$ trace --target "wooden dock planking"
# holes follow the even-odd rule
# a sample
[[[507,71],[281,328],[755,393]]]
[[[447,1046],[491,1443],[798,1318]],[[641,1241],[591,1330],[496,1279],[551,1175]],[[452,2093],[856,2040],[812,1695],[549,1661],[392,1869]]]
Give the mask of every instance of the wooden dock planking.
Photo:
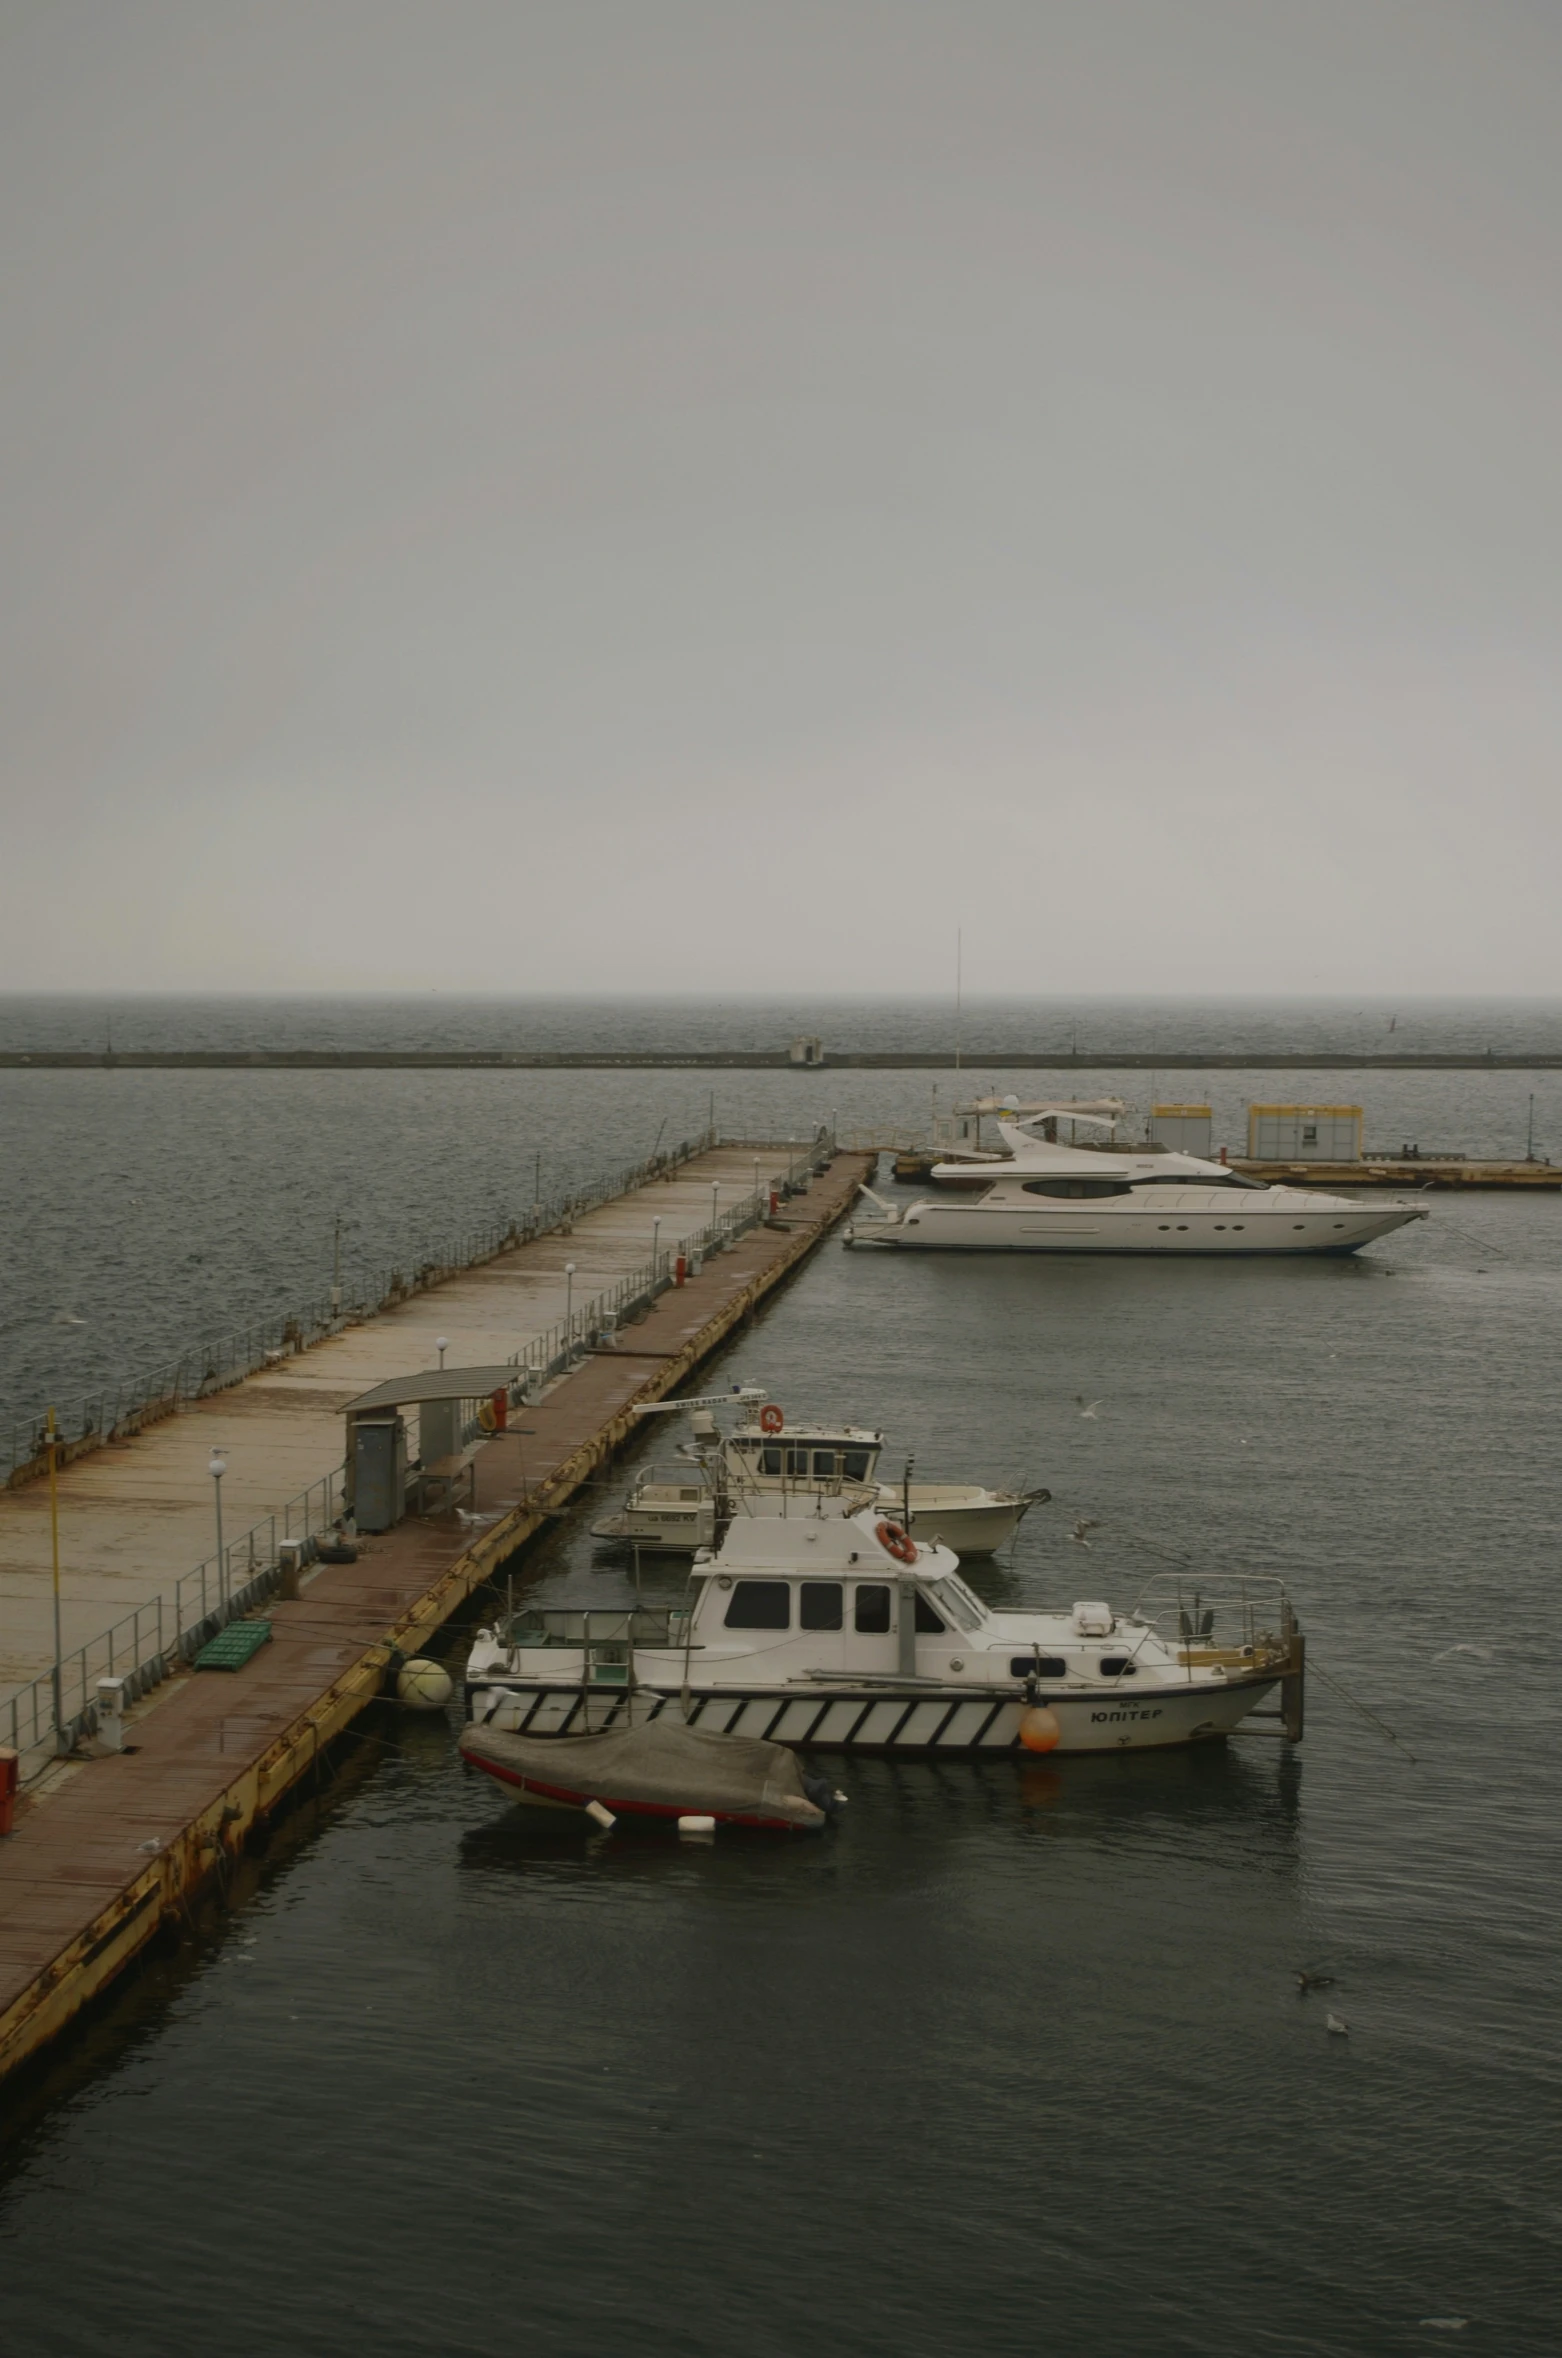
[[[517,1419],[531,1430],[496,1436],[476,1456],[478,1510],[497,1519],[474,1535],[448,1509],[364,1541],[356,1564],[321,1567],[298,1599],[269,1607],[274,1637],[237,1673],[182,1673],[126,1721],[132,1752],[60,1768],[37,1797],[23,1797],[15,1833],[0,1845],[0,2074],[38,2052],[141,1951],[163,1921],[221,1869],[355,1716],[380,1693],[395,1649],[411,1654],[499,1564],[554,1514],[631,1430],[634,1403],[672,1391],[804,1257],[852,1203],[866,1160],[842,1155],[778,1227],[755,1230],[657,1303],[615,1349],[598,1351]]]
[[[437,1364],[436,1336],[448,1336],[450,1365],[502,1364],[565,1317],[567,1261],[575,1262],[572,1298],[575,1310],[650,1260],[655,1217],[664,1254],[709,1221],[713,1181],[727,1209],[751,1195],[756,1161],[763,1181],[786,1162],[786,1150],[719,1146],[579,1218],[573,1229],[518,1245],[201,1401],[130,1440],[111,1442],[64,1465],[59,1477],[64,1648],[67,1655],[140,1605],[147,1604],[215,1552],[215,1515],[208,1461],[214,1446],[226,1452],[222,1520],[230,1544],[327,1475],[343,1459],[343,1403],[384,1379]],[[47,1483],[37,1479],[0,1492],[0,1696],[46,1671],[52,1658],[52,1587]]]

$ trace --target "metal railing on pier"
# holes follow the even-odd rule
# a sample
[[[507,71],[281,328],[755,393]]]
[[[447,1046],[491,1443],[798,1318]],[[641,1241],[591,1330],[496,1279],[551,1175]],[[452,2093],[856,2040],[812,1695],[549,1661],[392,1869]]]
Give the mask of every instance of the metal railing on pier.
[[[312,1539],[335,1522],[345,1505],[345,1466],[340,1466],[238,1536],[177,1581],[61,1660],[58,1699],[52,1667],[0,1701],[0,1738],[22,1754],[45,1746],[65,1751],[97,1725],[95,1680],[108,1675],[126,1679],[126,1699],[134,1702],[187,1662],[229,1621],[248,1613],[277,1589],[281,1579],[281,1542]]]
[[[127,1700],[136,1700],[189,1660],[230,1620],[248,1613],[277,1590],[281,1579],[280,1543],[295,1539],[311,1540],[345,1511],[345,1464],[239,1535],[180,1579],[62,1660],[58,1700],[52,1668],[0,1700],[0,1736],[21,1754],[47,1746],[66,1751],[97,1726],[95,1679],[124,1676]],[[517,1374],[512,1399],[564,1375],[590,1350],[602,1347],[674,1284],[677,1260],[696,1268],[766,1219],[772,1193],[790,1194],[804,1187],[834,1149],[833,1136],[822,1132],[809,1141],[789,1141],[788,1162],[723,1211],[716,1202],[712,1219],[582,1304],[510,1357]],[[439,1265],[439,1275],[451,1276],[533,1236],[572,1227],[574,1218],[712,1147],[708,1137],[638,1167],[601,1189],[569,1199],[543,1227],[479,1233],[479,1250]],[[757,1167],[777,1151],[775,1141],[721,1140],[724,1150],[753,1151]],[[274,1355],[264,1351],[223,1381],[235,1384]],[[475,1413],[462,1428],[464,1441],[476,1438],[483,1427]],[[307,1340],[320,1340],[343,1324],[335,1317]],[[391,1289],[377,1307],[390,1307],[406,1293]],[[81,1441],[59,1449],[62,1460],[81,1452]],[[120,1433],[140,1430],[144,1419],[115,1428]],[[203,1395],[197,1391],[164,1413]]]
[[[326,1338],[347,1323],[361,1321],[540,1235],[566,1230],[581,1216],[716,1147],[739,1148],[750,1142],[718,1139],[708,1132],[591,1186],[459,1232],[425,1248],[409,1265],[388,1267],[356,1282],[351,1303],[331,1288],[296,1309],[222,1333],[155,1367],[84,1392],[57,1410],[58,1459],[61,1465],[111,1439],[125,1438]],[[0,1445],[0,1483],[18,1483],[42,1477],[47,1471],[45,1411],[13,1420]],[[795,1142],[803,1156],[817,1151],[821,1141]],[[772,1140],[758,1150],[775,1152]]]

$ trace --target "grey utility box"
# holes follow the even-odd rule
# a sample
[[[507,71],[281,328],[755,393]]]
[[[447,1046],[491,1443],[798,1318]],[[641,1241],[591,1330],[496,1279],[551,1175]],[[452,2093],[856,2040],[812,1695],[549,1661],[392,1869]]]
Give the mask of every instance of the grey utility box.
[[[1362,1154],[1362,1108],[1358,1106],[1254,1105],[1249,1106],[1248,1158],[1263,1162],[1308,1162],[1335,1163],[1359,1161]]]
[[[357,1418],[353,1427],[353,1502],[356,1525],[360,1531],[373,1532],[388,1529],[401,1520],[405,1505],[407,1470],[406,1426],[402,1416],[394,1414]]]
[[[1207,1105],[1158,1105],[1152,1107],[1151,1134],[1155,1142],[1167,1150],[1208,1159],[1211,1153],[1212,1139],[1212,1108]]]
[[[458,1453],[461,1446],[462,1402],[458,1400],[427,1400],[420,1405],[420,1437],[419,1454],[425,1467]]]

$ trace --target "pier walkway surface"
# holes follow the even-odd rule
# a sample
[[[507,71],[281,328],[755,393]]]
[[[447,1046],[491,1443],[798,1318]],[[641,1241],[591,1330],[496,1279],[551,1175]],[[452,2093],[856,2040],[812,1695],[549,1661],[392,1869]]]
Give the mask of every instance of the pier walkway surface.
[[[318,1769],[323,1749],[386,1687],[387,1675],[546,1522],[634,1428],[634,1404],[670,1393],[808,1253],[853,1202],[866,1159],[843,1153],[772,1222],[751,1229],[518,1414],[523,1430],[494,1435],[474,1457],[477,1530],[446,1506],[363,1541],[355,1564],[320,1566],[296,1599],[267,1607],[272,1638],[236,1673],[181,1671],[127,1718],[124,1752],[52,1765],[20,1803],[15,1832],[0,1843],[0,2074],[37,2052],[206,1884],[219,1884],[241,1849],[262,1840],[288,1789]],[[563,1259],[586,1265],[586,1219],[571,1238],[545,1237],[380,1321],[386,1348],[359,1329],[322,1346],[284,1374],[255,1380],[253,1429],[228,1395],[175,1421],[197,1432],[200,1482],[220,1414],[234,1455],[270,1412],[284,1434],[295,1419],[323,1435],[347,1399],[428,1349],[436,1327],[478,1358],[556,1304]],[[685,1164],[671,1182],[607,1208],[590,1267],[609,1269],[615,1253],[640,1254],[653,1194],[670,1225],[716,1182],[752,1182],[752,1154],[718,1151]],[[159,1528],[145,1491],[126,1485],[119,1510]],[[135,1443],[123,1463],[159,1444],[162,1430]],[[102,1530],[112,1537],[112,1507],[104,1500]],[[86,1475],[103,1452],[69,1471]]]
[[[793,1146],[719,1145],[581,1216],[572,1225],[517,1244],[301,1351],[278,1353],[273,1364],[127,1439],[107,1439],[58,1473],[64,1656],[144,1605],[146,1645],[156,1642],[150,1615],[156,1599],[211,1558],[207,1589],[216,1598],[214,1483],[207,1468],[214,1448],[225,1455],[221,1508],[233,1582],[241,1582],[259,1557],[275,1561],[274,1536],[320,1527],[340,1503],[345,1403],[385,1380],[436,1367],[443,1337],[449,1366],[495,1366],[523,1355],[543,1337],[561,1337],[567,1311],[579,1323],[591,1302],[652,1260],[653,1234],[664,1264],[710,1223],[713,1211],[734,1208],[786,1170]],[[48,1481],[37,1478],[0,1490],[0,1700],[46,1670],[53,1660],[51,1532]],[[9,1738],[9,1720],[0,1713],[0,1742]],[[117,1666],[94,1657],[95,1671]]]

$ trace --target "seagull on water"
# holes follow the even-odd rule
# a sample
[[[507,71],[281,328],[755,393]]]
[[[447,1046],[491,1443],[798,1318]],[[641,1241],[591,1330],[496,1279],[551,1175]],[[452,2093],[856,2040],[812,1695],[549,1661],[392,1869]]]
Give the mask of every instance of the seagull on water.
[[[1329,1973],[1316,1973],[1304,1970],[1297,1970],[1296,1978],[1299,1991],[1304,1994],[1312,1990],[1334,1986],[1335,1976]]]
[[[1453,1645],[1433,1658],[1435,1662],[1442,1662],[1461,1654],[1469,1654],[1489,1663],[1494,1658],[1492,1649],[1472,1642],[1464,1642]]]
[[[1085,1405],[1082,1395],[1076,1397],[1076,1401],[1080,1408],[1081,1418],[1096,1420],[1097,1412],[1102,1403],[1099,1399]]]
[[[1098,1527],[1098,1519],[1079,1518],[1068,1535],[1070,1539],[1088,1548],[1090,1543],[1086,1535],[1090,1530]]]
[[[1349,2027],[1346,2021],[1331,2011],[1326,2015],[1326,2030],[1331,2035],[1343,2037],[1349,2036]]]

